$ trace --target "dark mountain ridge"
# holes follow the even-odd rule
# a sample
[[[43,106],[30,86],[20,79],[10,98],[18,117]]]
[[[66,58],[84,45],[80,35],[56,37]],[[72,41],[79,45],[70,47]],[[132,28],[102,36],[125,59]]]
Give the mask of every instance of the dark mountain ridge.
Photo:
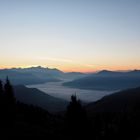
[[[16,99],[21,102],[26,104],[31,105],[37,106],[47,110],[51,112],[57,112],[65,110],[67,105],[68,105],[68,102],[62,99],[56,98],[45,93],[37,89],[33,88],[28,88],[22,85],[18,85],[20,86],[14,86],[14,90]]]
[[[135,88],[129,89],[114,93],[110,95],[104,97],[100,100],[99,101],[88,104],[87,107],[86,107],[89,112],[91,111],[92,112],[116,112],[129,111],[133,110],[133,108],[139,104],[140,106],[140,87]]]

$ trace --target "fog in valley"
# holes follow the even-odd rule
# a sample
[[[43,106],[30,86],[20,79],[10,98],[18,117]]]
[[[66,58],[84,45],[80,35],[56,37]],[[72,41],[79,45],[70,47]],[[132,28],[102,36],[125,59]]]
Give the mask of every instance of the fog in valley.
[[[96,101],[107,95],[111,94],[112,93],[116,91],[105,91],[89,90],[85,90],[76,88],[72,88],[66,87],[62,85],[64,81],[62,83],[62,81],[60,82],[53,82],[42,84],[31,85],[27,85],[27,87],[32,88],[36,88],[52,96],[60,98],[67,100],[70,100],[71,95],[76,94],[76,95],[81,101],[85,102],[89,102]]]

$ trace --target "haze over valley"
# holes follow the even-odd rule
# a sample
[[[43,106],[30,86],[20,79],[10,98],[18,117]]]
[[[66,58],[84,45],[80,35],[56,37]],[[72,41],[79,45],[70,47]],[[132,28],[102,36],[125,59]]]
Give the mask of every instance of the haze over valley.
[[[59,98],[65,100],[69,101],[71,96],[71,95],[76,94],[78,98],[84,102],[91,102],[96,101],[107,95],[111,94],[117,91],[124,89],[138,87],[140,84],[140,72],[139,70],[135,70],[126,72],[122,72],[110,71],[105,70],[94,73],[89,73],[71,72],[65,73],[57,69],[43,68],[45,67],[37,66],[39,67],[22,68],[18,68],[6,69],[0,70],[0,79],[4,80],[7,76],[10,78],[11,82],[15,85],[25,85],[29,88],[36,88],[51,96]]]

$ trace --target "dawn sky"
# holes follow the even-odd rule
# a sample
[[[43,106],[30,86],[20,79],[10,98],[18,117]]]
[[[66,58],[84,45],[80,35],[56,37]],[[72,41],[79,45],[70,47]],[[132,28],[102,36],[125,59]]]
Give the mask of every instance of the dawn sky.
[[[89,72],[103,69],[116,70],[140,69],[140,0],[0,0],[0,68],[38,66],[39,65],[52,68],[57,68],[64,71],[76,71]]]

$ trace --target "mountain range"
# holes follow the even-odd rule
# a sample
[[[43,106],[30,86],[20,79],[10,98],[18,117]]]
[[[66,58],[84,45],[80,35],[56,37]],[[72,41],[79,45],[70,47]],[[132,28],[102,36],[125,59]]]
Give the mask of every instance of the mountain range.
[[[105,70],[97,73],[92,74],[72,73],[64,73],[58,70],[53,70],[55,77],[51,78],[66,78],[70,80],[72,76],[76,78],[76,76],[82,77],[84,78],[78,78],[78,80],[86,80],[86,87],[81,84],[79,88],[84,88],[90,87],[93,83],[93,78],[96,82],[96,84],[99,84],[101,89],[113,87],[121,87],[123,88],[128,87],[131,89],[126,89],[112,94],[104,97],[96,102],[92,102],[88,104],[82,103],[78,100],[74,100],[77,98],[72,98],[70,103],[64,100],[54,97],[35,88],[29,88],[23,85],[13,85],[14,92],[17,102],[13,104],[11,101],[10,109],[7,113],[9,114],[1,113],[1,124],[3,124],[1,128],[6,124],[6,128],[10,128],[9,131],[3,129],[2,134],[10,136],[40,136],[38,137],[44,136],[53,138],[58,139],[66,138],[67,134],[66,128],[71,128],[67,130],[70,132],[70,136],[75,137],[75,134],[82,139],[84,135],[85,139],[89,139],[88,137],[99,140],[104,139],[116,139],[114,140],[123,139],[140,139],[139,130],[140,123],[139,119],[140,115],[140,85],[136,88],[130,88],[131,86],[135,86],[139,85],[139,78],[140,71],[137,70],[128,72],[113,72]],[[21,75],[28,80],[28,75],[30,78],[31,74],[33,78],[36,74],[36,78],[43,79],[47,72],[51,74],[51,70],[47,70],[39,67],[23,69],[12,69],[8,71],[13,77],[20,81],[21,77],[16,77]],[[1,90],[1,111],[6,111],[9,104],[7,101],[11,98],[5,98],[11,96],[3,96],[4,94],[8,95],[8,92],[2,92],[6,90]],[[4,82],[2,82],[1,87],[5,89]],[[72,131],[76,126],[76,134]],[[71,118],[70,121],[66,122],[66,117],[68,121],[69,116]],[[81,130],[85,130],[82,133],[86,135],[81,134]],[[80,115],[77,118],[77,111]],[[118,82],[122,84],[115,85]],[[11,110],[13,106],[13,115]],[[7,90],[10,93],[11,90]],[[37,79],[31,79],[34,80],[39,80]],[[78,122],[78,128],[77,125],[77,120]],[[91,81],[88,79],[91,78]],[[99,79],[99,83],[97,82]],[[13,126],[10,124],[14,124]],[[17,116],[14,118],[12,117]]]
[[[68,82],[66,82],[62,85],[70,87],[83,89],[98,90],[120,90],[130,88],[136,87],[140,86],[140,70],[136,70],[127,72],[117,72],[104,70],[94,74],[91,74],[83,78],[76,79],[72,81]]]
[[[17,68],[5,69],[1,69],[0,72],[0,78],[1,80],[5,80],[7,76],[8,76],[13,85],[17,85],[21,84],[25,85],[38,84],[49,82],[57,82],[65,79],[69,79],[71,80],[85,76],[85,74],[83,73],[79,73],[73,72],[69,73],[65,73],[57,69],[43,68],[45,67],[37,66],[39,67],[22,68]]]
[[[36,89],[32,88],[28,88],[24,86],[20,85],[18,86],[14,86],[14,92],[16,99],[21,102],[16,102],[13,109],[13,115],[11,110],[7,114],[1,113],[1,124],[2,131],[1,135],[5,137],[8,136],[8,138],[12,136],[23,137],[29,136],[40,137],[44,136],[49,139],[65,139],[67,136],[67,129],[72,137],[81,138],[90,139],[90,138],[98,140],[105,139],[114,140],[123,139],[131,139],[138,140],[140,137],[139,129],[140,123],[139,119],[140,115],[140,87],[124,90],[104,97],[100,100],[95,102],[90,103],[83,108],[78,100],[73,100],[69,105],[66,111],[67,102],[60,100],[62,99],[55,98],[44,93]],[[80,109],[80,116],[76,117],[78,109]],[[67,113],[70,105],[73,105],[70,109],[70,114]],[[71,133],[76,126],[76,133]],[[77,121],[73,120],[80,120],[80,126],[78,122],[78,128],[77,125]],[[63,111],[56,114],[51,114],[58,111]],[[66,119],[68,114],[70,119],[71,117],[70,121]],[[6,103],[6,96],[2,96]],[[6,126],[6,129],[3,129],[3,126]],[[85,135],[81,135],[81,131],[83,129],[82,133]],[[6,110],[4,108],[1,112]],[[72,124],[72,128],[71,125],[68,124]]]

